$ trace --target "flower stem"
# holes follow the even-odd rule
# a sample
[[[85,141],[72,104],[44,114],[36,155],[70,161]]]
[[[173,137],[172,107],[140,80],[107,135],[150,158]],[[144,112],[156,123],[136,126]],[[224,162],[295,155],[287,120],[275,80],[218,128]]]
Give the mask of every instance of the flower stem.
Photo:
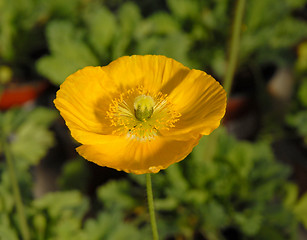
[[[12,185],[12,189],[14,197],[17,210],[18,218],[20,226],[22,238],[24,240],[30,240],[30,233],[26,218],[24,209],[24,205],[23,205],[20,192],[14,167],[13,159],[12,154],[6,141],[3,137],[2,139],[2,144],[4,152],[4,153],[8,167],[10,179]]]
[[[224,83],[224,88],[228,95],[230,94],[232,84],[236,67],[238,59],[239,48],[240,44],[240,36],[242,23],[245,4],[245,0],[237,0],[237,3],[235,11],[235,18],[232,26],[232,30],[230,42],[229,57],[228,64],[225,76]]]
[[[146,176],[146,181],[147,193],[148,205],[150,217],[152,232],[153,236],[153,240],[158,240],[159,238],[156,221],[154,207],[153,195],[152,190],[151,176],[150,173],[147,173]]]

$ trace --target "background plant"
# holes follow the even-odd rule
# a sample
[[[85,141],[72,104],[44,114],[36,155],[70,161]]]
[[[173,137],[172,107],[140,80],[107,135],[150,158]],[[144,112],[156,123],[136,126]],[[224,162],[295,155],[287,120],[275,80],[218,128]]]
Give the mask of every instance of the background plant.
[[[62,83],[66,76],[78,69],[87,65],[103,65],[123,55],[140,54],[163,54],[173,58],[191,67],[201,69],[205,68],[217,77],[223,77],[225,71],[227,50],[226,50],[231,22],[232,4],[230,0],[214,1],[183,0],[177,1],[169,0],[165,9],[154,12],[144,17],[136,4],[132,2],[126,2],[116,9],[114,13],[105,6],[96,3],[90,4],[80,12],[82,22],[76,23],[69,21],[52,22],[48,23],[46,34],[51,55],[41,58],[38,63],[38,71],[57,84]],[[255,66],[260,69],[264,64],[273,63],[277,66],[292,63],[294,56],[290,47],[307,37],[306,22],[292,15],[294,11],[304,6],[305,1],[294,1],[282,0],[277,5],[275,0],[248,1],[240,50],[239,67],[239,72]],[[263,15],[268,9],[272,9],[269,14]],[[278,23],[273,19],[279,19]]]
[[[200,144],[186,160],[153,176],[160,234],[163,239],[298,239],[298,229],[302,226],[307,227],[307,196],[292,180],[293,169],[277,161],[271,149],[271,142],[281,137],[293,137],[293,132],[289,133],[289,125],[295,130],[294,134],[306,140],[306,56],[306,0],[256,0],[247,2],[242,33],[239,59],[234,88],[234,92],[253,92],[260,110],[262,120],[275,106],[266,95],[265,86],[270,76],[266,76],[266,68],[275,69],[286,67],[292,69],[295,79],[295,96],[286,112],[286,120],[271,116],[270,125],[278,125],[283,134],[277,134],[267,125],[261,126],[252,142],[235,140],[222,128],[212,136],[203,138]],[[103,65],[120,56],[134,54],[162,54],[175,59],[191,67],[205,70],[221,81],[225,73],[231,22],[233,15],[233,2],[228,0],[215,1],[179,0],[158,1],[154,4],[147,1],[40,1],[28,0],[11,1],[5,0],[0,3],[0,65],[9,66],[13,71],[13,75],[27,79],[46,77],[55,86],[61,84],[68,75],[87,65]],[[105,183],[98,187],[96,194],[90,195],[88,191],[92,165],[83,159],[77,158],[64,163],[58,182],[58,190],[35,199],[33,192],[34,177],[33,172],[39,162],[58,141],[54,134],[55,119],[59,119],[59,115],[48,107],[34,105],[2,111],[0,115],[1,137],[9,141],[22,194],[32,239],[67,239],[73,236],[77,239],[145,239],[150,236],[144,187],[145,176],[119,175],[110,176]],[[0,238],[11,240],[19,239],[21,235],[2,145],[0,151]],[[1,90],[5,89],[5,82],[0,73]],[[52,105],[48,97],[45,105]],[[72,148],[75,143],[69,142]]]

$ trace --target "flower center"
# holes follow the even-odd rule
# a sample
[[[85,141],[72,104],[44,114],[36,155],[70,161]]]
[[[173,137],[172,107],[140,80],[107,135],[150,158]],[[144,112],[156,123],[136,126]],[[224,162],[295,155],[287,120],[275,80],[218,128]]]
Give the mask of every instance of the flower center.
[[[143,122],[147,120],[152,116],[155,104],[155,102],[151,96],[141,95],[137,97],[136,97],[134,101],[134,108],[135,116],[138,120],[143,121]]]
[[[107,111],[107,118],[110,120],[111,124],[114,128],[113,134],[124,136],[141,141],[148,141],[152,140],[157,136],[162,134],[166,131],[175,126],[174,123],[177,122],[181,114],[175,111],[173,105],[168,101],[167,96],[161,93],[162,92],[155,93],[145,90],[141,87],[131,89],[124,93],[120,94],[119,98],[113,99],[109,107],[109,111]]]

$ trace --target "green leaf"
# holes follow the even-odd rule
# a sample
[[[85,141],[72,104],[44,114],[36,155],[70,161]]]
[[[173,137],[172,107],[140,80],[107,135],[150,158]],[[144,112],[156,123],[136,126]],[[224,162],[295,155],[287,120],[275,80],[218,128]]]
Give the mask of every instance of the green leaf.
[[[307,194],[305,193],[298,201],[294,208],[294,212],[298,218],[303,224],[305,227],[306,229],[307,227]]]
[[[300,86],[298,90],[298,97],[301,103],[306,107],[307,107],[307,78],[304,78],[302,84],[300,84]]]
[[[47,213],[48,220],[50,219],[47,225],[48,231],[52,233],[53,236],[58,236],[54,239],[68,239],[70,234],[74,234],[78,240],[77,235],[81,234],[81,228],[82,220],[85,214],[88,209],[89,204],[88,200],[77,191],[68,191],[66,192],[57,192],[49,193],[45,195],[41,198],[33,201],[33,207],[39,212],[43,213]]]
[[[242,142],[242,143],[235,145],[235,147],[229,152],[227,156],[230,163],[233,167],[236,173],[238,173],[240,177],[245,178],[247,178],[253,166],[253,148],[250,144]]]
[[[170,15],[164,12],[158,12],[150,16],[146,19],[147,23],[151,25],[151,34],[162,34],[160,35],[167,34],[171,34],[179,31],[180,30],[180,26],[176,20]]]
[[[242,33],[240,57],[242,63],[245,63],[249,61],[257,62],[257,64],[261,63],[274,62],[278,64],[292,64],[289,62],[291,54],[289,49],[307,37],[307,32],[306,23],[297,18],[294,18],[290,8],[286,0],[282,0],[278,2],[271,0],[260,0],[258,1],[249,1],[247,4],[244,28]],[[262,14],[268,10],[266,9],[270,9],[270,14]]]
[[[96,57],[87,45],[83,40],[83,33],[79,30],[75,28],[71,23],[63,21],[54,21],[49,23],[47,29],[47,37],[49,45],[51,51],[51,55],[43,57],[37,61],[37,70],[43,75],[49,79],[53,84],[60,85],[65,79],[65,78],[79,69],[88,66],[95,66],[99,63]]]
[[[204,215],[206,219],[206,226],[210,228],[208,229],[213,229],[222,228],[227,224],[228,220],[228,218],[224,208],[221,204],[216,201],[212,200],[214,201],[209,202],[206,207],[204,213]]]
[[[167,176],[169,184],[168,189],[168,191],[172,192],[174,195],[175,196],[179,198],[186,197],[183,195],[182,194],[188,190],[189,186],[189,185],[186,178],[184,176],[178,164],[173,164],[173,165],[169,167],[165,170],[167,173],[166,178]]]
[[[88,185],[89,174],[90,174],[88,169],[86,160],[80,157],[79,158],[68,161],[64,166],[62,170],[62,174],[59,179],[58,181],[61,188],[62,189],[66,190],[77,189],[82,191],[85,192]]]
[[[201,190],[203,189],[189,189],[186,194],[185,199],[184,201],[190,204],[197,206],[201,206],[209,199],[209,195],[211,195],[206,191]]]
[[[50,126],[59,115],[58,116],[58,112],[52,109],[41,107],[37,107],[32,111],[31,111],[27,117],[27,120],[25,121],[28,121],[34,124],[38,127],[40,127],[49,128]]]
[[[14,47],[13,41],[18,34],[17,33],[18,30],[14,24],[15,17],[17,11],[15,10],[16,6],[16,3],[11,1],[5,0],[7,1],[1,1],[0,4],[0,57],[6,60],[10,60],[14,59],[14,55],[16,50]]]
[[[136,199],[134,199],[133,194],[132,186],[126,181],[125,180],[122,180],[118,181],[111,181],[104,185],[100,187],[97,191],[97,195],[98,197],[103,203],[107,208],[117,210],[115,209],[125,210],[132,209],[137,203]]]
[[[287,5],[292,9],[303,8],[306,4],[306,0],[286,0]]]
[[[30,111],[22,109],[14,109],[10,110],[3,114],[0,114],[0,123],[3,127],[3,130],[6,137],[10,142],[10,147],[15,160],[18,162],[17,167],[21,166],[26,167],[30,165],[36,164],[46,153],[49,148],[54,144],[54,137],[52,132],[48,130],[49,127],[58,115],[56,111],[41,107],[35,109]]]
[[[287,118],[287,122],[292,126],[296,127],[298,132],[301,136],[307,137],[307,110],[302,110],[304,111],[299,111],[299,112],[293,115],[289,115]]]
[[[150,236],[150,233],[136,227],[133,223],[129,223],[128,221],[124,221],[123,217],[118,211],[104,212],[99,213],[97,220],[90,219],[85,222],[85,227],[84,232],[86,239],[97,240],[103,239],[108,240],[113,240],[134,239],[147,239],[146,236]]]
[[[285,186],[286,195],[284,199],[283,198],[284,205],[290,209],[293,208],[297,200],[298,196],[298,186],[292,183],[287,183]]]
[[[0,228],[0,239],[7,240],[17,240],[19,239],[16,232],[12,229],[7,226],[5,226],[1,225]]]
[[[125,224],[119,224],[116,229],[116,231],[113,231],[109,238],[108,239],[112,240],[116,240],[133,239],[137,239],[142,240],[147,238],[140,232],[138,228],[130,226],[131,225]],[[148,236],[151,234],[149,233],[146,235]],[[150,238],[148,237],[147,239],[149,240]]]
[[[239,226],[242,232],[243,232],[248,236],[252,236],[256,234],[259,230],[261,226],[262,221],[262,217],[259,212],[257,212],[253,213],[248,211],[244,213],[238,213],[234,215],[234,219],[235,221]]]
[[[12,80],[12,77],[13,73],[11,68],[5,65],[0,65],[0,97],[1,95],[3,90],[3,86],[8,83]]]
[[[3,173],[0,180],[1,180],[0,191],[0,213],[3,212],[9,213],[12,212],[13,208],[14,208],[15,202],[14,198],[11,192],[11,183],[9,180],[8,176]],[[5,177],[6,179],[3,178]]]
[[[13,108],[3,113],[0,113],[0,120],[1,128],[3,131],[3,133],[2,133],[6,138],[11,136],[9,135],[14,132],[23,122],[26,118],[28,114],[28,111],[22,110],[17,108]]]
[[[112,42],[115,34],[117,30],[117,25],[116,20],[113,14],[106,8],[100,5],[95,5],[89,9],[85,13],[85,21],[87,25],[89,33],[88,37],[90,42],[100,57],[106,59],[110,54],[108,49]]]
[[[186,18],[192,18],[198,15],[199,13],[200,8],[199,1],[191,0],[168,0],[167,3],[168,6],[172,12],[176,17],[185,19]]]
[[[286,48],[294,45],[301,41],[301,39],[303,39],[307,37],[307,25],[306,23],[296,19],[286,19],[282,21],[278,21],[278,25],[277,23],[271,30],[273,34],[271,38],[270,37],[269,42],[273,48]]]
[[[280,240],[290,239],[285,237],[280,229],[275,228],[269,225],[268,226],[264,226],[262,227],[257,235],[257,240],[265,240],[269,239]],[[293,239],[298,239],[296,238],[290,238]]]
[[[138,7],[135,3],[131,2],[125,2],[120,8],[117,14],[118,14],[118,30],[116,31],[116,35],[112,45],[112,58],[115,59],[124,55],[130,54],[135,52],[129,52],[129,46],[135,34],[136,29],[137,29],[141,19],[141,16],[140,11]]]
[[[155,198],[154,200],[155,208],[157,211],[161,211],[165,210],[167,211],[176,210],[176,209],[178,206],[178,199],[175,198],[170,196],[171,197],[165,198]]]
[[[18,229],[13,226],[12,221],[13,212],[4,212],[0,211],[0,239],[9,240],[15,240],[19,239],[18,236]]]
[[[40,234],[40,238],[43,238],[45,231],[46,231],[47,221],[46,217],[43,214],[39,213],[37,215],[36,213],[33,219],[33,224],[37,233],[38,233],[39,236]]]
[[[54,143],[54,138],[53,133],[48,130],[50,124],[58,114],[54,111],[41,108],[37,108],[32,112],[28,115],[24,122],[18,127],[14,133],[14,139],[11,144],[11,148],[15,159],[23,159],[27,160],[29,164],[35,164],[45,155],[47,151]]]
[[[298,48],[298,58],[296,63],[296,67],[299,71],[306,72],[307,68],[307,41],[305,41],[299,45]]]
[[[186,65],[192,65],[187,55],[190,48],[191,42],[187,35],[180,33],[168,34],[170,35],[160,37],[155,35],[149,37],[144,39],[138,44],[137,49],[137,53],[142,55],[147,54],[161,54],[175,59],[181,62]]]
[[[131,36],[138,24],[142,17],[141,16],[139,7],[134,3],[132,2],[125,2],[120,8],[118,12],[118,16],[121,32],[122,35],[123,33],[123,36]]]

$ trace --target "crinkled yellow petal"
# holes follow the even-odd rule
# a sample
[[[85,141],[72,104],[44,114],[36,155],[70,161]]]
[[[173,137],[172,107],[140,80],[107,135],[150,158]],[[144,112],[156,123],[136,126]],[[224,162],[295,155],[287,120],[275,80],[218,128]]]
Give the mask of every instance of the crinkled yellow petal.
[[[170,140],[166,138],[158,138],[152,141],[147,141],[141,142],[137,140],[129,139],[123,137],[111,136],[107,136],[103,143],[95,145],[83,145],[77,148],[78,153],[86,159],[95,163],[101,166],[104,166],[137,174],[150,173],[155,173],[162,169],[166,168],[170,165],[183,159],[190,153],[195,145],[197,145],[201,135],[196,135],[183,141]]]
[[[190,70],[178,62],[165,56],[151,55],[140,56],[134,55],[132,56],[125,56],[118,59],[103,67],[86,67],[69,76],[61,86],[54,103],[59,110],[71,132],[72,136],[78,141],[82,143],[83,135],[94,133],[99,134],[112,134],[114,128],[106,118],[106,113],[113,99],[118,98],[120,94],[127,91],[141,86],[153,92],[158,92],[164,89],[167,94],[167,90],[175,88],[178,81],[182,81]]]
[[[83,157],[100,165],[138,174],[150,172],[156,172],[167,167],[172,163],[180,161],[190,153],[202,135],[208,134],[218,127],[225,112],[226,98],[225,92],[218,82],[204,72],[196,70],[191,70],[175,60],[162,56],[145,55],[147,56],[124,56],[103,67],[87,67],[69,76],[61,86],[54,103],[59,110],[71,132],[73,137],[82,144],[77,150]],[[158,131],[152,135],[136,136],[131,136],[132,131],[129,124],[125,125],[126,129],[119,123],[112,120],[117,113],[128,114],[113,108],[119,101],[122,105],[126,102],[117,99],[125,98],[124,94],[141,88],[156,96],[163,96],[163,101],[169,101],[170,105],[161,105],[160,110],[166,106],[171,106],[173,113],[168,115],[175,118],[168,122],[174,124],[161,129],[161,125],[154,125],[152,131]],[[121,111],[128,111],[133,114],[133,108]],[[118,127],[122,127],[119,132]]]
[[[174,104],[176,109],[182,116],[174,129],[169,132],[163,132],[163,134],[179,138],[186,138],[183,134],[196,131],[204,135],[208,135],[220,125],[220,121],[225,114],[226,102],[226,93],[219,83],[209,75],[202,71],[189,69],[180,63],[172,59],[162,56],[149,55],[143,56],[125,56],[120,58],[103,68],[109,77],[119,84],[125,78],[124,84],[122,84],[122,90],[131,88],[137,85],[141,85],[152,91],[161,92],[168,95],[170,101]]]
[[[183,136],[188,133],[198,131],[200,134],[207,135],[209,134],[220,125],[220,122],[225,113],[226,105],[226,93],[219,83],[209,75],[202,71],[192,69],[182,82],[169,93],[169,100],[176,106],[176,110],[181,113],[181,116],[175,127],[167,134],[172,135],[179,135]]]
[[[160,91],[166,94],[176,87],[189,73],[190,69],[186,67],[180,63],[170,58],[164,56],[158,55],[146,55],[144,56],[135,55],[131,56],[127,56],[121,57],[107,65],[103,69],[109,77],[116,85],[120,87],[121,91],[124,91],[128,89],[134,88],[137,86],[142,86],[146,89],[156,92]]]
[[[106,120],[106,112],[115,95],[117,96],[117,90],[110,80],[103,71],[101,67],[87,67],[69,76],[60,87],[60,89],[57,93],[57,97],[54,101],[55,105],[59,110],[67,125],[70,129],[74,138],[78,141],[82,142],[82,137],[77,137],[84,132],[103,134],[110,134],[114,129],[110,125],[109,121]]]

